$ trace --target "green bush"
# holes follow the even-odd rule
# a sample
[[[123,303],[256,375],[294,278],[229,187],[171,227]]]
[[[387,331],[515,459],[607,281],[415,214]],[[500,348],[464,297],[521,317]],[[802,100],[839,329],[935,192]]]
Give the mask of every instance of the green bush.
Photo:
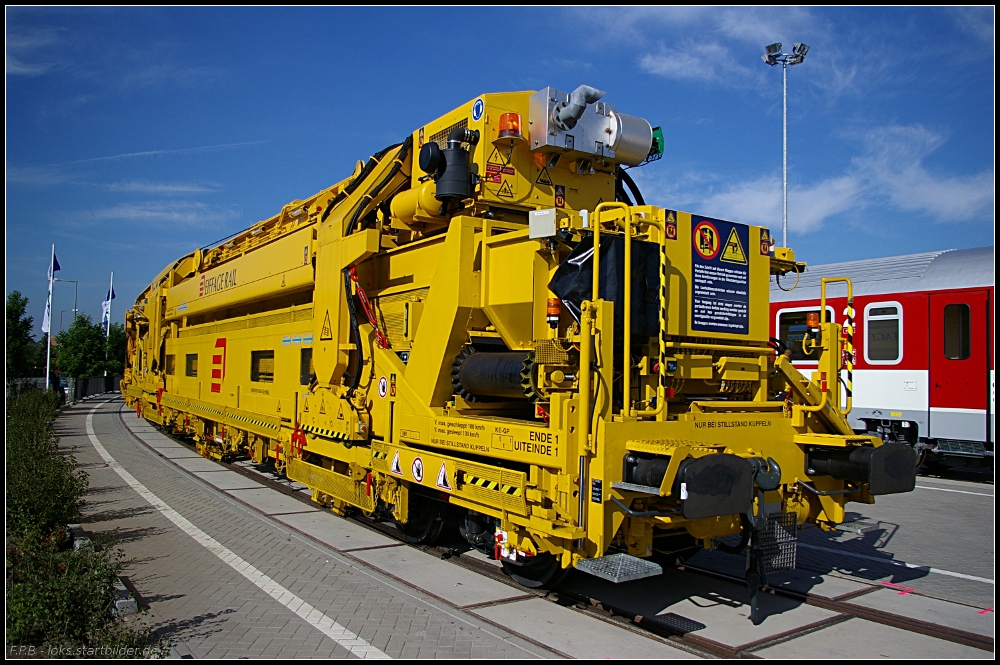
[[[113,584],[126,563],[122,549],[70,550],[65,524],[77,521],[78,510],[87,487],[87,474],[76,469],[75,457],[60,450],[51,425],[59,399],[56,395],[33,388],[14,390],[7,396],[6,483],[7,550],[6,555],[6,644],[40,648],[34,653],[45,657],[112,657],[152,655],[165,656],[168,643],[150,634],[141,617],[114,618],[112,614],[116,593]],[[155,648],[152,654],[142,649]]]
[[[7,397],[6,440],[6,528],[9,537],[20,538],[32,534],[45,538],[68,523],[74,521],[87,485],[87,474],[77,470],[74,456],[59,450],[51,422],[55,415],[58,399],[55,394],[31,388],[12,391]]]
[[[6,623],[8,644],[42,647],[41,655],[73,657],[87,653],[83,650],[107,647],[121,651],[131,648],[140,653],[144,646],[167,646],[152,637],[139,617],[115,618],[112,613],[115,598],[114,583],[126,563],[123,550],[107,548],[95,551],[86,549],[61,551],[52,540],[31,535],[8,546],[7,561]]]

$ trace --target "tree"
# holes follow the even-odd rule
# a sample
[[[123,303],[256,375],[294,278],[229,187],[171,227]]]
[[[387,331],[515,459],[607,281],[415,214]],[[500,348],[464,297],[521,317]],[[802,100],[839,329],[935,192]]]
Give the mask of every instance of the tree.
[[[123,323],[111,323],[106,346],[107,359],[105,367],[109,375],[122,375],[126,363],[127,351],[127,339]]]
[[[24,297],[20,292],[15,290],[7,296],[6,305],[6,377],[8,381],[27,376],[33,365],[36,343],[32,334],[33,318],[25,315],[28,298]]]
[[[76,378],[102,375],[104,370],[106,343],[103,325],[94,324],[89,316],[83,315],[75,318],[70,328],[59,333],[56,339],[59,350],[58,359],[58,366],[63,374]]]

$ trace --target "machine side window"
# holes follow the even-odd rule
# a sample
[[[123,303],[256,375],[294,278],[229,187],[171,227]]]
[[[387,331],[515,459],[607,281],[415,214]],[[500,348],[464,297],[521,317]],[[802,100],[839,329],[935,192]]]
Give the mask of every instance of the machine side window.
[[[198,354],[187,354],[186,357],[185,374],[189,377],[197,377],[198,363]]]
[[[175,356],[172,354],[166,354],[164,362],[164,371],[166,375],[171,376],[175,374]]]
[[[266,351],[251,351],[251,375],[250,380],[253,382],[262,382],[273,383],[274,379],[274,350]]]
[[[902,358],[902,306],[895,302],[870,303],[865,309],[865,322],[866,332],[864,349],[866,361],[872,364],[898,364]]]
[[[803,352],[802,341],[807,331],[807,315],[811,313],[818,314],[821,310],[817,307],[811,308],[782,311],[778,313],[778,337],[792,352],[791,361],[796,362],[802,361],[809,362],[818,362],[818,351],[814,351],[808,355]],[[833,321],[833,309],[827,306],[827,321]]]
[[[970,342],[970,307],[966,304],[951,304],[944,307],[943,317],[944,333],[944,354],[947,359],[962,360],[966,359],[971,355]]]
[[[311,347],[301,348],[300,359],[300,385],[306,386],[310,385],[312,377],[315,375],[315,371],[312,360],[313,349]]]

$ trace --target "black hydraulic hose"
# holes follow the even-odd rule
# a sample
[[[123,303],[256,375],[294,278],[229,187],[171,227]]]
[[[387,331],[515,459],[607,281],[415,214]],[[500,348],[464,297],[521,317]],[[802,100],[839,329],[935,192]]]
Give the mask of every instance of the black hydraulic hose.
[[[364,358],[359,327],[357,319],[355,305],[351,287],[350,268],[345,268],[343,271],[346,296],[348,308],[352,338],[355,344],[357,352],[357,359],[355,371],[352,377],[350,389],[352,391],[358,387],[363,366]]]
[[[627,172],[619,166],[616,174],[632,193],[638,206],[646,205],[639,189],[635,182]]]
[[[382,190],[399,172],[402,166],[402,162],[407,156],[412,145],[412,136],[408,136],[406,140],[402,143],[402,147],[396,158],[396,162],[390,171],[383,180],[364,197],[355,210],[349,223],[345,235],[351,235],[354,231],[358,219],[363,209],[380,194]]]
[[[633,203],[622,185],[622,182],[616,178],[615,189],[616,201],[623,202],[630,206],[634,204]]]
[[[347,186],[330,201],[323,213],[320,220],[321,223],[326,220],[335,205],[348,196],[363,182],[375,167],[384,155],[401,144],[394,144],[381,150],[369,159],[360,172]],[[412,142],[412,137],[407,139]]]

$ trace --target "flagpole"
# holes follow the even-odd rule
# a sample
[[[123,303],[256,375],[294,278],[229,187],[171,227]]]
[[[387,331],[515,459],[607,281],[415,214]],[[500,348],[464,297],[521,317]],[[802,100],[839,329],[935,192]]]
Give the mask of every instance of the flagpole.
[[[46,340],[46,346],[47,350],[46,359],[46,391],[51,390],[50,372],[51,350],[51,306],[53,285],[54,269],[54,245],[53,243],[50,260],[50,266],[48,274],[49,279],[48,290],[47,310],[49,314],[48,326],[49,330],[45,331],[47,335]]]

